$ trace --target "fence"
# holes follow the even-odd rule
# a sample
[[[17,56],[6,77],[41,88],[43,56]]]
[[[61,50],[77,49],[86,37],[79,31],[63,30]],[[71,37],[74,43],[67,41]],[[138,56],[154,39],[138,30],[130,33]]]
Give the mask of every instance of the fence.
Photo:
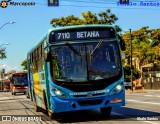
[[[144,86],[145,89],[160,89],[160,71],[149,71],[149,70],[146,72],[142,72],[142,81],[141,81],[143,86]]]

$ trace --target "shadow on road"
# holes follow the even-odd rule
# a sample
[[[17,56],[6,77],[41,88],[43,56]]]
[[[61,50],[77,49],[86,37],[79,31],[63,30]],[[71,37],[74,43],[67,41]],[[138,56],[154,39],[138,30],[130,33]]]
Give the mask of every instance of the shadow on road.
[[[68,112],[56,114],[55,118],[54,119],[60,123],[68,123],[81,122],[98,121],[133,121],[137,120],[137,117],[152,117],[159,118],[160,120],[160,113],[159,113],[148,111],[136,109],[123,107],[115,107],[114,109],[113,107],[113,110],[112,114],[110,118],[104,118],[101,114],[99,110],[86,110],[80,111]],[[117,113],[119,114],[116,114]]]

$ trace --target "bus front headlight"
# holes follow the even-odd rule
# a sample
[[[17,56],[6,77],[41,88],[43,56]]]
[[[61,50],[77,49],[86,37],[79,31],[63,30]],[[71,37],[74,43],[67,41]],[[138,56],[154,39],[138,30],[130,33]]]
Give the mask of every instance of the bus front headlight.
[[[116,87],[117,90],[121,90],[122,88],[122,87],[119,83]]]
[[[57,96],[61,95],[63,93],[59,90],[56,90],[55,93]]]
[[[123,85],[119,84],[118,84],[110,91],[109,95],[113,95],[117,94],[121,92],[123,88]]]
[[[52,88],[52,92],[55,94],[52,96],[55,96],[61,99],[64,99],[69,98],[67,94],[60,90],[56,88]]]

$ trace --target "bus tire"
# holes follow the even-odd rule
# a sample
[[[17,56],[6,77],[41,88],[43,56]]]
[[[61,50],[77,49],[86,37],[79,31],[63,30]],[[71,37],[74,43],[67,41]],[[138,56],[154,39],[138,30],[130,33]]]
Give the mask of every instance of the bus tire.
[[[45,108],[45,114],[49,115],[48,114],[48,108],[49,108],[47,103],[46,94],[45,96],[45,91],[43,91],[43,97]]]
[[[13,94],[14,95],[16,95],[15,91]]]
[[[49,117],[51,120],[54,119],[55,114],[50,110],[48,104],[47,105],[47,100],[46,95],[44,90],[43,92],[43,96],[45,107],[45,112]]]
[[[103,107],[105,108],[100,108],[101,114],[104,116],[102,117],[109,118],[111,114],[112,107]]]

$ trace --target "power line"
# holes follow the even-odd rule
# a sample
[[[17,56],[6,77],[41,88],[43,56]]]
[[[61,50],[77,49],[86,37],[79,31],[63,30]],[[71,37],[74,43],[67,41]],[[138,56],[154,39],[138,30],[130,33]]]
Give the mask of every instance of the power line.
[[[131,7],[126,6],[120,7],[122,6],[115,6],[117,7],[111,6],[97,6],[83,5],[73,5],[69,4],[65,5],[62,4],[62,5],[59,6],[67,6],[70,7],[68,6],[77,7],[83,7],[96,8],[107,8],[120,9],[130,9],[134,10],[132,9],[146,10],[160,10],[160,8],[154,8],[156,9],[153,8],[149,8],[148,5],[147,8],[138,8],[134,6],[129,6]],[[42,3],[36,3],[36,4],[48,6],[48,4]],[[146,6],[142,6],[142,7],[146,7]],[[66,0],[66,1],[67,1],[68,0]],[[73,1],[72,0],[72,2],[73,2]]]
[[[77,1],[69,0],[63,0],[61,1],[72,2],[87,3],[93,3],[106,4],[114,4],[118,2],[114,2],[102,1],[103,2],[97,1],[99,2],[95,1],[88,1],[76,0]]]
[[[74,5],[60,5],[63,6],[68,6],[81,7],[89,7],[102,8],[108,8],[121,9],[142,9],[147,10],[145,9],[150,10],[160,10],[160,9],[146,8],[130,8],[116,7],[110,7],[109,6],[107,7],[108,6],[104,7],[90,6],[86,6]]]
[[[70,0],[62,0],[60,1],[73,2],[86,3],[91,3],[95,4],[93,3],[106,4],[116,4],[120,2],[117,0],[113,1],[113,0],[111,1],[113,2],[105,0],[91,1],[77,0],[76,1]],[[139,0],[136,0],[128,2],[130,3],[134,3],[147,2],[147,1],[142,1],[143,0],[139,1],[141,0],[137,1]],[[149,2],[150,2],[152,1],[148,1]],[[155,2],[154,0],[153,2]]]

